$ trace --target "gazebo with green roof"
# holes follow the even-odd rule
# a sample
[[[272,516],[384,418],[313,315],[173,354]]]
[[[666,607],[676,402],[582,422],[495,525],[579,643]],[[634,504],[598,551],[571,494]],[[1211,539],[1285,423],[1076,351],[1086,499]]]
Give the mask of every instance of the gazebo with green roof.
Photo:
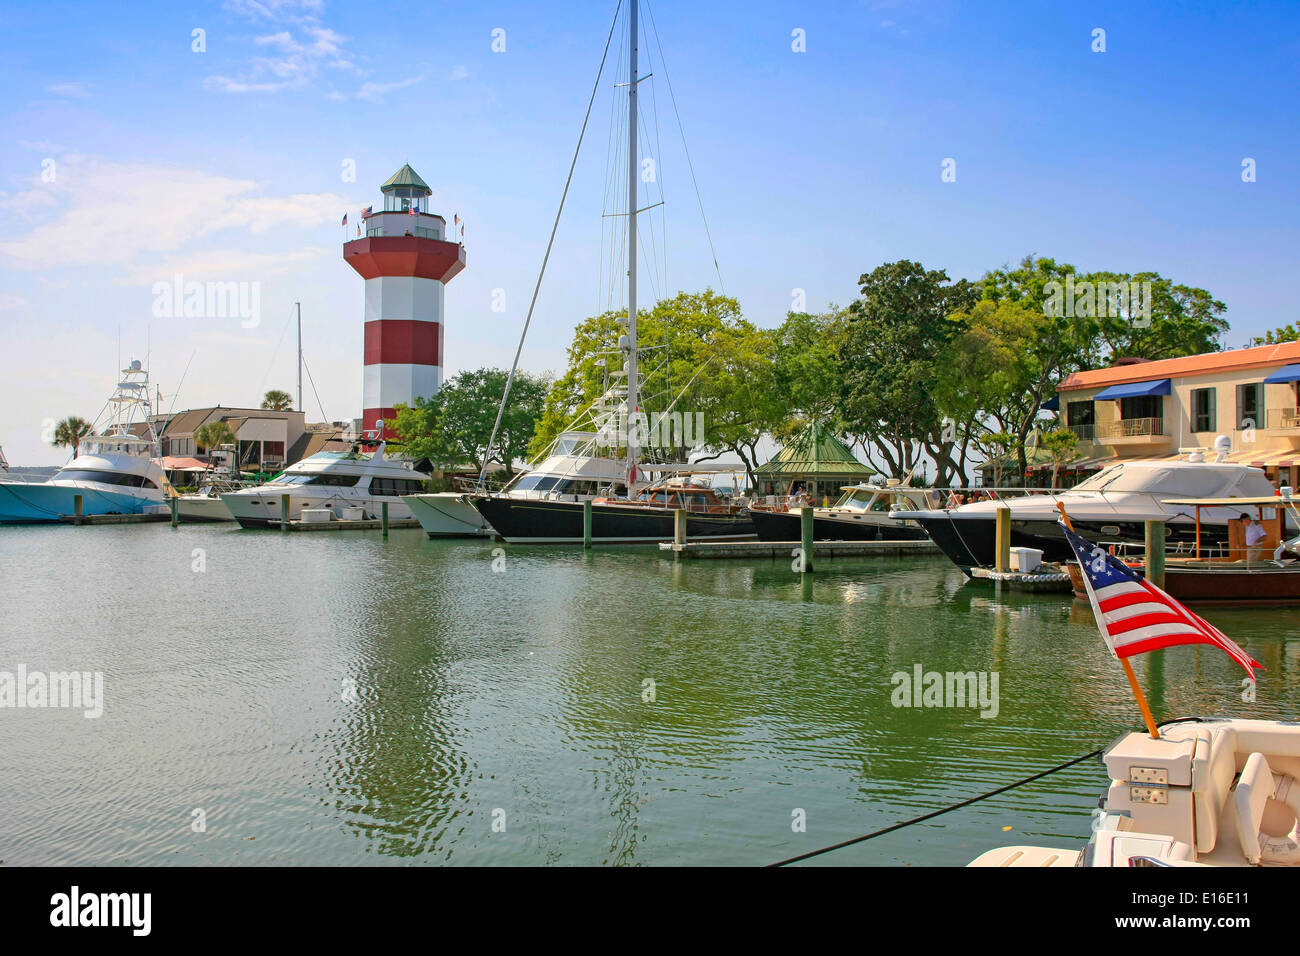
[[[815,420],[783,447],[776,456],[755,470],[756,494],[763,495],[777,494],[786,495],[796,490],[805,489],[815,500],[821,497],[832,499],[838,498],[840,486],[867,481],[876,476],[876,471],[856,458],[846,444],[822,423]]]
[[[385,198],[385,211],[408,211],[410,206],[415,205],[420,213],[427,212],[422,201],[431,196],[432,190],[409,164],[404,164],[397,172],[381,185],[380,189]]]

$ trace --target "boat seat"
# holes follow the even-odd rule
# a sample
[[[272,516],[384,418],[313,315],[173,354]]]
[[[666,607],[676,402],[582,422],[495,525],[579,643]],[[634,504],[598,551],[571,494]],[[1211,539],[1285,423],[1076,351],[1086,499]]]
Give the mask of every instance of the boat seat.
[[[1233,791],[1233,804],[1242,851],[1248,863],[1259,866],[1261,860],[1261,846],[1266,836],[1260,832],[1266,805],[1275,793],[1273,774],[1264,755],[1257,752],[1250,755]]]
[[[967,865],[970,867],[1076,867],[1080,851],[1028,846],[1011,846],[997,848],[986,852]]]

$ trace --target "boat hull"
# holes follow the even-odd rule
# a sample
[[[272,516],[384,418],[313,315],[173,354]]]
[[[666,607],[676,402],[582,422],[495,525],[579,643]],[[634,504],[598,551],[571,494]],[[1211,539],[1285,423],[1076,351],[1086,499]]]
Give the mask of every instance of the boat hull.
[[[460,493],[437,493],[431,494],[406,496],[402,498],[429,537],[481,537],[493,534],[492,528],[471,503],[467,495]]]
[[[179,496],[178,501],[178,518],[183,522],[230,522],[235,520],[230,511],[219,497],[193,496]]]
[[[474,506],[501,538],[510,543],[583,543],[583,503],[536,499],[515,499],[504,497],[471,498]],[[592,504],[592,540],[602,543],[644,543],[672,540],[674,536],[674,512],[670,510],[601,504]],[[742,540],[755,538],[754,525],[748,514],[737,515],[692,513],[687,518],[686,536],[691,540]]]
[[[923,528],[892,521],[886,518],[881,522],[815,515],[813,531],[815,541],[910,540],[926,540],[927,534]],[[801,515],[796,512],[778,512],[750,508],[750,515],[759,540],[767,542],[793,542],[801,540]]]
[[[241,527],[248,529],[278,527],[281,517],[281,492],[253,492],[241,491],[221,495],[221,500]],[[379,519],[384,499],[368,496],[361,497],[290,494],[289,521],[300,521],[302,508],[328,508],[333,511],[336,519],[342,519],[345,508],[359,507],[365,510],[367,518]],[[412,517],[411,509],[398,497],[388,499],[390,520],[402,520]]]
[[[1194,567],[1184,566],[1171,562],[1166,564],[1164,590],[1180,601],[1189,602],[1210,602],[1228,604],[1300,604],[1300,564],[1281,567],[1267,563],[1257,564],[1250,568],[1227,566],[1212,567],[1203,562]]]
[[[914,513],[909,515],[922,526],[928,535],[953,562],[967,574],[975,567],[992,567],[996,559],[996,525],[993,516],[966,516],[940,512]],[[1074,557],[1059,525],[1054,520],[1040,519],[1013,520],[1011,524],[1011,546],[1042,550],[1044,561],[1067,561]],[[1095,521],[1084,520],[1074,517],[1073,524],[1078,534],[1095,543],[1143,543],[1145,539],[1145,521],[1110,518]],[[1168,522],[1166,546],[1194,544],[1196,536],[1193,522]],[[1201,532],[1202,545],[1216,545],[1227,541],[1226,525],[1203,526]]]
[[[89,484],[73,485],[59,485],[48,483],[33,484],[16,482],[2,482],[0,486],[0,524],[35,523],[52,523],[60,521],[61,516],[76,514],[76,495],[82,495],[81,515],[140,514],[146,505],[162,503],[161,492],[155,495],[133,494],[121,488],[110,490]]]

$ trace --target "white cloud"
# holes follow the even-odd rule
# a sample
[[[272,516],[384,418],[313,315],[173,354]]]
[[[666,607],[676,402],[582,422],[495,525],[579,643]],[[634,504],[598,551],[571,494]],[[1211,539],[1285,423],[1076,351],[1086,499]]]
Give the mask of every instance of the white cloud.
[[[19,308],[27,304],[27,300],[11,293],[0,294],[0,311]]]
[[[197,252],[187,256],[168,257],[152,264],[133,265],[123,283],[149,285],[159,281],[171,281],[178,273],[188,280],[261,281],[273,276],[288,274],[292,268],[313,260],[337,256],[338,251],[335,247],[314,246],[285,252],[261,253],[240,249],[223,249]]]
[[[227,93],[264,93],[307,88],[323,68],[356,72],[356,67],[344,48],[348,38],[321,24],[318,18],[322,8],[321,3],[265,0],[239,0],[226,5],[226,9],[250,19],[274,23],[280,29],[254,37],[253,45],[265,53],[252,57],[247,68],[234,75],[216,74],[205,77],[204,88]]]
[[[336,220],[342,210],[355,207],[355,201],[334,193],[264,196],[256,182],[215,175],[204,171],[143,163],[118,163],[78,157],[60,159],[58,181],[46,185],[35,176],[28,190],[0,198],[0,207],[21,210],[31,218],[38,213],[55,213],[24,234],[0,241],[0,264],[30,270],[65,269],[69,266],[135,264],[141,256],[174,252],[193,240],[229,229],[257,235],[279,226],[305,230]]]
[[[87,98],[91,95],[85,84],[81,82],[65,82],[46,85],[45,91],[54,95],[69,98]]]
[[[381,83],[369,82],[363,84],[356,93],[357,98],[380,103],[388,94],[423,82],[427,74],[423,72],[416,76],[402,80]]]
[[[467,68],[462,65],[457,65],[451,72],[448,77],[448,80],[454,82],[467,78],[469,74]]]

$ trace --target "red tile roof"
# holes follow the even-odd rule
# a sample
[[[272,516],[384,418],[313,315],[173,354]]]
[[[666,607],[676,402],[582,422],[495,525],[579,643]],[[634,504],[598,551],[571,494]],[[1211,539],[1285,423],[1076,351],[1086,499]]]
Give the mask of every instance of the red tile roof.
[[[1300,340],[1284,343],[1182,357],[1072,373],[1059,387],[1058,392],[1169,378],[1202,375],[1253,368],[1278,366],[1300,362]]]

